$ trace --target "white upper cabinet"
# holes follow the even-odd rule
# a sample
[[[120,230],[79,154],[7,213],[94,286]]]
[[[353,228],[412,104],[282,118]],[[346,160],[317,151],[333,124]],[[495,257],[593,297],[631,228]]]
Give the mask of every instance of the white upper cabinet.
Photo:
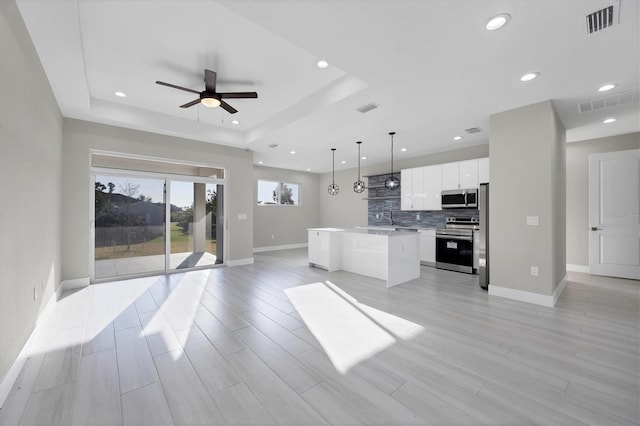
[[[472,188],[479,188],[478,177],[478,160],[476,159],[459,162],[459,188],[463,189]]]
[[[478,188],[479,184],[478,179],[478,160],[476,159],[464,161],[442,164],[442,190],[462,189],[473,188]]]
[[[424,197],[424,210],[441,210],[442,171],[442,165],[436,165],[423,167]]]
[[[423,173],[423,167],[417,167],[419,168],[405,169],[401,170],[401,210],[405,211],[409,211],[413,210],[418,211],[424,210],[424,203],[425,197]]]
[[[403,211],[412,210],[413,198],[413,188],[412,169],[401,169],[401,182],[400,186],[401,192],[401,210]]]
[[[441,165],[442,169],[442,190],[459,189],[459,162],[454,162],[452,163],[446,163]]]
[[[490,172],[489,166],[490,162],[489,161],[489,157],[484,157],[486,158],[482,158],[478,159],[478,179],[479,183],[487,183],[489,182]]]
[[[424,180],[423,175],[424,167],[420,167],[411,169],[412,173],[412,187],[413,197],[412,210],[419,210],[417,211],[425,210],[424,205],[425,201],[425,197]]]

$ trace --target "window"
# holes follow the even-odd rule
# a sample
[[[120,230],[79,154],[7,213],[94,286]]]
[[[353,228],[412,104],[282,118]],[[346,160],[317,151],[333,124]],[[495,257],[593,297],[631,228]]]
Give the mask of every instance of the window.
[[[259,205],[292,205],[296,206],[300,204],[299,195],[299,184],[264,180],[258,180],[257,201]]]

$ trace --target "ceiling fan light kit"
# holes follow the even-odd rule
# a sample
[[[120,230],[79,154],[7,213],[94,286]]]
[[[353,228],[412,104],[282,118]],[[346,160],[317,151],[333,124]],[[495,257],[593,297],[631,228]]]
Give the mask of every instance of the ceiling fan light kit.
[[[386,188],[391,189],[395,189],[399,188],[400,184],[400,182],[398,178],[394,175],[393,168],[393,137],[395,134],[395,132],[390,132],[389,134],[391,137],[391,169],[390,176],[386,178],[384,185]]]
[[[335,184],[335,154],[336,148],[331,148],[332,154],[332,182],[328,187],[328,193],[331,195],[337,195],[339,192],[339,186]]]
[[[217,73],[205,68],[204,73],[205,90],[201,92],[195,90],[160,81],[156,81],[157,84],[197,94],[199,95],[199,98],[180,106],[182,108],[187,108],[202,103],[205,107],[213,108],[219,106],[231,114],[237,113],[236,109],[222,99],[258,98],[257,92],[230,92],[224,93],[216,91],[216,87]]]

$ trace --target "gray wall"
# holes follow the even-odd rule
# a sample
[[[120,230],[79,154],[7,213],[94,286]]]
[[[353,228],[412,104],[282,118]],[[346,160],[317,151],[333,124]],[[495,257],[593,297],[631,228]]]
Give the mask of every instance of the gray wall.
[[[496,114],[490,117],[491,134],[490,141],[491,181],[490,201],[491,285],[550,296],[564,276],[566,267],[566,247],[564,243],[566,234],[565,191],[565,131],[550,101],[540,103]],[[539,226],[526,226],[526,216],[539,216]],[[530,276],[530,266],[539,266],[539,277]]]
[[[50,87],[15,2],[3,0],[0,4],[0,243],[0,380],[2,380],[30,335],[39,314],[60,283],[61,259],[61,229],[62,117]],[[38,298],[34,301],[34,286],[37,286]]]
[[[336,171],[335,179],[340,188],[339,194],[335,196],[328,195],[327,188],[333,178],[330,172],[320,175],[320,199],[321,223],[322,227],[347,227],[368,224],[367,201],[362,199],[366,197],[367,191],[361,194],[353,192],[353,183],[357,178],[357,169],[352,168],[344,171]],[[485,157],[489,157],[489,145],[485,144],[448,151],[441,152],[404,159],[394,159],[394,172],[402,169]],[[390,163],[381,163],[362,167],[361,176],[368,176],[388,173],[390,169]],[[327,161],[331,161],[331,152],[327,151]],[[356,147],[353,147],[355,153]]]
[[[319,189],[319,175],[315,174],[268,167],[255,166],[253,172],[254,198],[254,244],[255,248],[307,243],[307,228],[320,226]],[[259,179],[299,184],[300,206],[280,206],[274,205],[258,206],[256,202],[257,196],[257,183]]]
[[[640,132],[616,136],[589,140],[567,144],[567,177],[567,264],[585,266],[589,266],[589,239],[588,206],[588,158],[589,154],[635,149],[640,149]]]
[[[63,251],[62,276],[64,280],[88,277],[90,263],[88,246],[90,239],[91,220],[90,195],[92,190],[90,182],[90,150],[93,149],[193,162],[227,168],[227,184],[225,188],[227,195],[227,231],[225,235],[225,244],[228,249],[228,260],[252,259],[253,239],[253,191],[252,153],[245,150],[196,141],[70,119],[64,119],[64,160],[63,189]],[[247,220],[239,220],[238,214],[247,214]]]

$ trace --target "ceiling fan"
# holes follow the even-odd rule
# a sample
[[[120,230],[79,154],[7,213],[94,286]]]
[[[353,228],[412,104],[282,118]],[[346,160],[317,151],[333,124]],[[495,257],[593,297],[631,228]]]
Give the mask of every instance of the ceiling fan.
[[[211,108],[219,106],[221,107],[231,114],[233,114],[238,111],[223,100],[224,99],[255,98],[259,97],[256,92],[226,92],[224,93],[216,92],[216,82],[217,76],[216,72],[206,69],[205,68],[204,73],[205,90],[201,92],[191,89],[160,81],[156,81],[157,84],[194,93],[199,94],[199,98],[180,106],[182,108],[188,108],[199,103]]]

